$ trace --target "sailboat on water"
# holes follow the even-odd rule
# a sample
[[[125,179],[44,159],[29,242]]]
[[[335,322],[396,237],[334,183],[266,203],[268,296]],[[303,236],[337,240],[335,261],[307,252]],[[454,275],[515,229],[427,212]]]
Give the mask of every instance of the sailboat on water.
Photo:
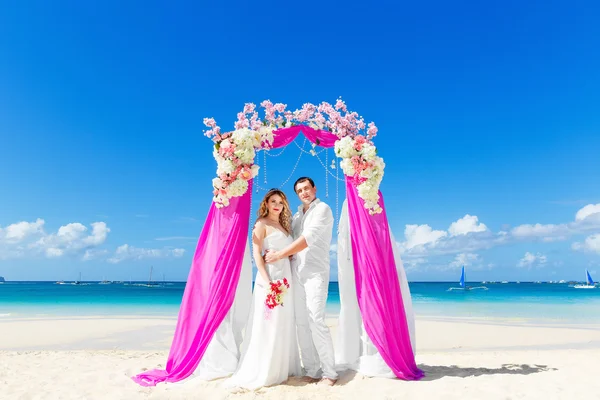
[[[150,274],[149,279],[147,284],[138,284],[135,286],[152,287],[159,287],[160,285],[152,282],[152,278],[153,266],[151,266],[150,270]]]
[[[452,287],[448,289],[449,291],[456,290],[470,291],[471,290],[488,290],[488,288],[484,286],[473,287],[469,286],[466,285],[466,279],[465,268],[466,267],[462,266],[461,276],[459,282],[460,287]]]
[[[579,289],[592,289],[596,288],[596,286],[588,270],[586,268],[586,284],[579,284],[574,286],[574,288]]]
[[[82,279],[81,276],[81,272],[79,272],[79,279],[71,283],[71,285],[80,285],[82,284],[81,279]]]

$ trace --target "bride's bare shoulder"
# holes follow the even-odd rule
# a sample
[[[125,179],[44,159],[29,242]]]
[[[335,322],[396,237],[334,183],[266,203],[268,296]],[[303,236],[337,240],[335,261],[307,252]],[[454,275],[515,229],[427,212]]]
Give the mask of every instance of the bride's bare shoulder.
[[[265,218],[259,218],[255,223],[254,228],[252,229],[257,230],[262,230],[262,231],[266,230],[267,224],[267,223],[265,220]]]

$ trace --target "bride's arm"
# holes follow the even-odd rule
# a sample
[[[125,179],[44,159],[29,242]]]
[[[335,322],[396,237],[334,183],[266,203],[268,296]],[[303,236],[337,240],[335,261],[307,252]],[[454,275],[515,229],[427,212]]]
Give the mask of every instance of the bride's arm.
[[[252,236],[253,248],[253,257],[259,273],[265,282],[266,283],[270,283],[270,278],[265,266],[265,262],[262,255],[262,246],[263,240],[266,234],[266,228],[265,224],[258,220],[253,230]]]

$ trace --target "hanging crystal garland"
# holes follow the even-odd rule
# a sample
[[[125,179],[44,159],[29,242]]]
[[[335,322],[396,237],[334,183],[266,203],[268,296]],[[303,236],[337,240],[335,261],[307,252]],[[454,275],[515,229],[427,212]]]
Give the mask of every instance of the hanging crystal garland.
[[[335,161],[335,157],[332,161],[331,168],[336,170],[336,215],[335,220],[339,230],[339,183],[340,179],[338,177],[338,173],[339,169],[336,166]]]
[[[339,224],[339,182],[345,180],[340,178],[339,177],[339,169],[336,162],[336,158],[333,158],[329,164],[329,159],[328,148],[324,148],[318,151],[315,150],[317,144],[312,144],[311,149],[307,151],[305,148],[307,140],[305,136],[302,145],[298,144],[296,140],[292,141],[300,151],[295,163],[287,178],[280,184],[279,188],[281,188],[290,181],[290,180],[294,175],[299,165],[301,159],[304,154],[309,154],[317,159],[325,171],[326,173],[325,179],[326,183],[326,198],[329,194],[329,176],[333,177],[336,182],[336,204],[335,206],[336,210],[335,219],[337,224]],[[266,149],[261,149],[263,152],[263,180],[266,185],[267,181],[267,174],[266,170],[267,166],[267,156],[272,157],[278,157],[284,152],[282,151],[274,155],[269,154]],[[258,184],[259,179],[258,174],[253,183],[256,193],[260,191],[268,192],[268,189]],[[323,161],[319,155],[325,151],[325,161]],[[329,170],[334,168],[335,174]]]
[[[276,154],[272,154],[269,152],[268,151],[266,155],[270,157],[277,157],[281,156],[284,153],[287,148],[287,146],[284,146],[280,152]]]
[[[329,194],[328,187],[328,181],[329,175],[327,169],[327,167],[325,167],[325,171],[326,189],[326,198],[328,198],[328,192]],[[329,164],[328,163],[328,150],[326,147],[325,152],[325,165]]]
[[[265,149],[263,149],[264,170],[264,183],[265,185],[268,183],[267,180],[267,150]]]
[[[305,137],[301,148],[294,140],[297,147],[301,150],[296,161],[292,170],[288,176],[278,187],[281,188],[290,180],[296,171],[300,161],[304,153],[309,153],[303,149],[306,144],[306,139]],[[255,179],[256,193],[258,193],[260,189],[265,192],[269,190],[261,186],[256,182],[259,179]],[[264,166],[266,169],[266,160]],[[267,181],[265,176],[264,182]],[[264,173],[266,176],[266,171]],[[260,170],[259,173],[260,175]]]

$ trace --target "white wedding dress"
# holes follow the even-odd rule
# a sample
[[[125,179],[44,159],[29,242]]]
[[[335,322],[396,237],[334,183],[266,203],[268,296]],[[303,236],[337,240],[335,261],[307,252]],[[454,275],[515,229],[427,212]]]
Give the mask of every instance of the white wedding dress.
[[[300,362],[294,315],[294,287],[289,259],[285,258],[275,263],[265,265],[272,281],[287,279],[290,287],[284,297],[282,305],[266,312],[265,300],[268,288],[260,274],[257,274],[254,287],[253,300],[243,342],[241,359],[237,369],[233,376],[225,381],[225,386],[242,388],[254,390],[266,386],[279,384],[287,380],[289,376],[300,376],[302,372]],[[268,234],[263,241],[263,250],[280,250],[292,243],[293,239],[281,231],[277,230]]]

